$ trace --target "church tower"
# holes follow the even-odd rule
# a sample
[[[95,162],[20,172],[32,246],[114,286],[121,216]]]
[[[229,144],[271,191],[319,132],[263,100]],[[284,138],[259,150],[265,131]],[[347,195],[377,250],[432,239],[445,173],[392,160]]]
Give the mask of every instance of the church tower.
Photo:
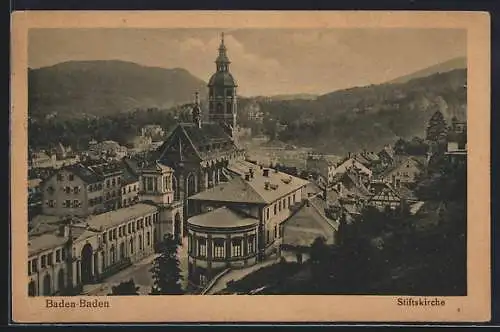
[[[229,70],[230,61],[227,55],[227,50],[224,41],[224,35],[222,32],[221,37],[221,42],[218,50],[219,54],[215,61],[216,65],[216,71],[210,79],[208,84],[209,92],[209,111],[208,118],[209,122],[215,122],[221,124],[232,138],[235,139],[237,108],[237,96],[236,92],[237,84]]]

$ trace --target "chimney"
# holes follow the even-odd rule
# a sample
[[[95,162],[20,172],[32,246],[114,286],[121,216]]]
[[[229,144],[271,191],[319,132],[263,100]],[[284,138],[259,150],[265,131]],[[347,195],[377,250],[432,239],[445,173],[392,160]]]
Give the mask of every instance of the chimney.
[[[263,169],[263,176],[265,177],[269,177],[269,169]]]
[[[274,169],[275,173],[278,173],[279,172],[277,168],[277,167]]]
[[[255,177],[254,176],[254,172],[252,166],[249,170],[250,179],[251,178]]]
[[[267,180],[264,184],[265,189],[268,190],[269,190],[269,188],[270,184]]]
[[[245,179],[246,181],[250,181],[251,175],[248,173],[245,174]]]

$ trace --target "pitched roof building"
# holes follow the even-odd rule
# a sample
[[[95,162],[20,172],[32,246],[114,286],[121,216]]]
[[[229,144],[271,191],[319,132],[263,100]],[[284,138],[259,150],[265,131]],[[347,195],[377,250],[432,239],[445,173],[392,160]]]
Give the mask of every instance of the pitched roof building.
[[[193,236],[189,238],[192,250],[190,256],[191,272],[189,278],[193,284],[202,284],[206,280],[211,278],[227,265],[242,266],[251,264],[277,250],[281,240],[280,225],[292,215],[294,207],[306,197],[306,188],[308,181],[271,169],[266,168],[244,161],[235,161],[228,166],[228,181],[191,196],[188,201],[189,218],[187,224],[188,232]],[[227,247],[224,258],[219,257],[220,264],[213,264],[214,253],[210,255],[210,250],[219,245],[215,238],[225,239]],[[242,247],[232,250],[229,244]],[[209,254],[204,254],[207,249]],[[248,243],[249,238],[252,244]]]
[[[424,172],[425,172],[426,166],[425,157],[420,158],[413,156],[404,156],[397,159],[383,172],[376,177],[379,179],[392,184],[394,188],[398,188],[402,183],[409,184],[414,184],[416,181],[418,176]]]

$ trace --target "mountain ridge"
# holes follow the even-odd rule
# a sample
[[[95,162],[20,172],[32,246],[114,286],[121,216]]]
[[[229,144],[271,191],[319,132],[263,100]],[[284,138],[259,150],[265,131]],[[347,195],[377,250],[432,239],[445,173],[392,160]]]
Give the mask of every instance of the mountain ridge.
[[[76,117],[86,114],[98,116],[131,111],[138,108],[168,108],[172,106],[193,102],[195,90],[199,92],[202,99],[207,98],[206,82],[193,75],[183,68],[166,68],[145,66],[132,62],[120,60],[91,60],[89,61],[68,61],[45,67],[28,69],[29,101],[29,111],[31,116],[51,114],[55,113],[64,117]]]
[[[405,83],[413,79],[420,78],[432,75],[438,73],[443,73],[448,72],[455,69],[467,69],[467,57],[456,57],[443,62],[438,63],[407,74],[402,76],[397,77],[386,82],[388,84]]]

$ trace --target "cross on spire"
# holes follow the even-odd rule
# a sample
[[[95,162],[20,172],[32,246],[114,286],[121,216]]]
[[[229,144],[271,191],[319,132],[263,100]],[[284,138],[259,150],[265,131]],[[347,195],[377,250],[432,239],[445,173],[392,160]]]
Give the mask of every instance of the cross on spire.
[[[221,42],[218,50],[219,52],[217,59],[216,58],[217,71],[228,71],[228,66],[230,63],[226,53],[226,47],[224,43],[224,32],[222,32],[221,35]]]

